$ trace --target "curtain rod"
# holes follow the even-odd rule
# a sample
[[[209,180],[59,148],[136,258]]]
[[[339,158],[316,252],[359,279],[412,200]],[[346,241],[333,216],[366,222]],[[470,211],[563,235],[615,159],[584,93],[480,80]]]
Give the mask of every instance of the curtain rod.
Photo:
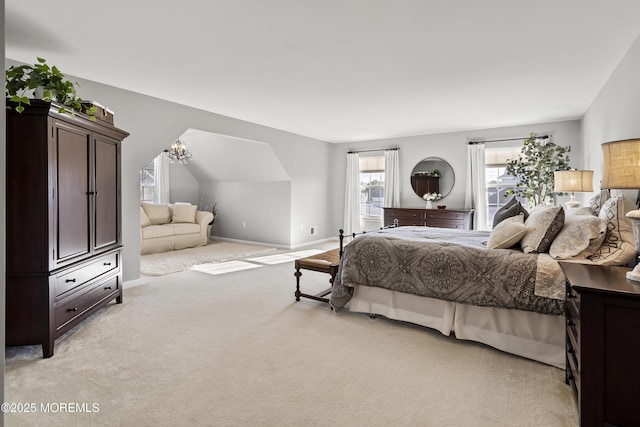
[[[364,152],[383,151],[393,151],[400,150],[399,146],[394,148],[386,148],[378,149],[358,150],[352,150],[348,151],[348,154],[359,153]]]
[[[486,143],[495,142],[512,141],[529,139],[531,137],[529,136],[530,137],[516,138],[502,139],[498,139],[482,141],[470,141],[466,142],[466,145],[471,145],[482,144]],[[534,138],[539,139],[548,139],[552,136],[548,135],[543,135],[541,136],[537,136]]]

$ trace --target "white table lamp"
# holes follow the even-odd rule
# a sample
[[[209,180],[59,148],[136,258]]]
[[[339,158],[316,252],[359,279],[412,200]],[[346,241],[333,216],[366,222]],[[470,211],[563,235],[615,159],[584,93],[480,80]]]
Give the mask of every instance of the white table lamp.
[[[570,201],[566,203],[568,208],[576,208],[580,206],[574,195],[575,192],[593,192],[593,171],[589,170],[566,170],[564,171],[554,171],[554,192],[569,193],[571,194]]]

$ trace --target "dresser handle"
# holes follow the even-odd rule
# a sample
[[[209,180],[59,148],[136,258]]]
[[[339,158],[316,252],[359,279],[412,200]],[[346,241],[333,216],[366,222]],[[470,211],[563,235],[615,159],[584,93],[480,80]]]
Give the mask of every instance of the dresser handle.
[[[111,263],[109,262],[104,262],[103,265],[106,266],[111,266]]]
[[[74,279],[66,279],[65,282],[68,283],[70,282],[75,283],[76,281],[75,277]]]
[[[110,286],[108,286],[103,289],[105,290],[110,290],[113,288]]]
[[[66,310],[69,312],[77,312],[78,310],[78,308],[76,307],[72,308]]]

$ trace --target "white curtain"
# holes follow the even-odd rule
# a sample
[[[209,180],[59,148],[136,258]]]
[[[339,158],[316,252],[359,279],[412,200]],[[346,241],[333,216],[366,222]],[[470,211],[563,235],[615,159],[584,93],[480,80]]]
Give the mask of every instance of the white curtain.
[[[385,166],[385,176],[384,199],[384,207],[399,207],[400,203],[399,184],[399,159],[398,150],[387,150],[384,152]]]
[[[466,184],[465,203],[465,209],[474,209],[474,229],[479,230],[486,230],[490,228],[487,225],[487,209],[488,205],[487,200],[486,175],[485,168],[485,148],[484,144],[469,144],[467,147],[467,161],[468,171]]]
[[[347,153],[347,166],[345,192],[345,205],[343,227],[346,236],[360,231],[360,188],[359,153]]]
[[[169,203],[170,199],[170,187],[169,162],[166,154],[162,152],[154,160],[154,203]]]

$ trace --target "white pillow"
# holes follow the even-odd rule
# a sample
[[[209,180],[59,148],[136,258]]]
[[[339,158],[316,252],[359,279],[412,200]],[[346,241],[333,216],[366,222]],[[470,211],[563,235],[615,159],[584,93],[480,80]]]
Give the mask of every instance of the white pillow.
[[[487,249],[506,249],[510,248],[520,241],[522,237],[526,234],[527,228],[524,224],[524,213],[517,214],[518,215],[504,219],[495,226],[491,232],[487,245]]]
[[[151,222],[149,218],[146,214],[142,206],[140,206],[140,223],[141,227],[145,227],[151,225]]]
[[[549,207],[540,205],[533,208],[530,212],[525,224],[527,228],[527,232],[521,241],[522,251],[525,253],[543,253],[548,251],[553,241],[562,228],[565,214],[562,206],[553,206]]]
[[[172,223],[195,223],[196,212],[198,206],[189,204],[176,203],[173,208],[173,212]]]
[[[599,216],[607,222],[607,233],[604,241],[598,250],[592,255],[587,258],[594,263],[601,265],[624,265],[634,260],[636,256],[636,250],[630,221],[625,215],[626,213],[623,195],[618,195],[607,200],[601,208]]]
[[[140,204],[143,208],[150,221],[154,225],[159,225],[169,223],[171,220],[171,214],[169,208],[166,204],[157,204],[144,202]]]
[[[583,210],[579,211],[570,210],[565,217],[565,222],[563,227],[552,243],[549,249],[549,254],[556,259],[584,259],[594,254],[598,249],[606,237],[607,223],[605,220],[594,215],[590,212],[590,208],[586,208],[587,212]]]

